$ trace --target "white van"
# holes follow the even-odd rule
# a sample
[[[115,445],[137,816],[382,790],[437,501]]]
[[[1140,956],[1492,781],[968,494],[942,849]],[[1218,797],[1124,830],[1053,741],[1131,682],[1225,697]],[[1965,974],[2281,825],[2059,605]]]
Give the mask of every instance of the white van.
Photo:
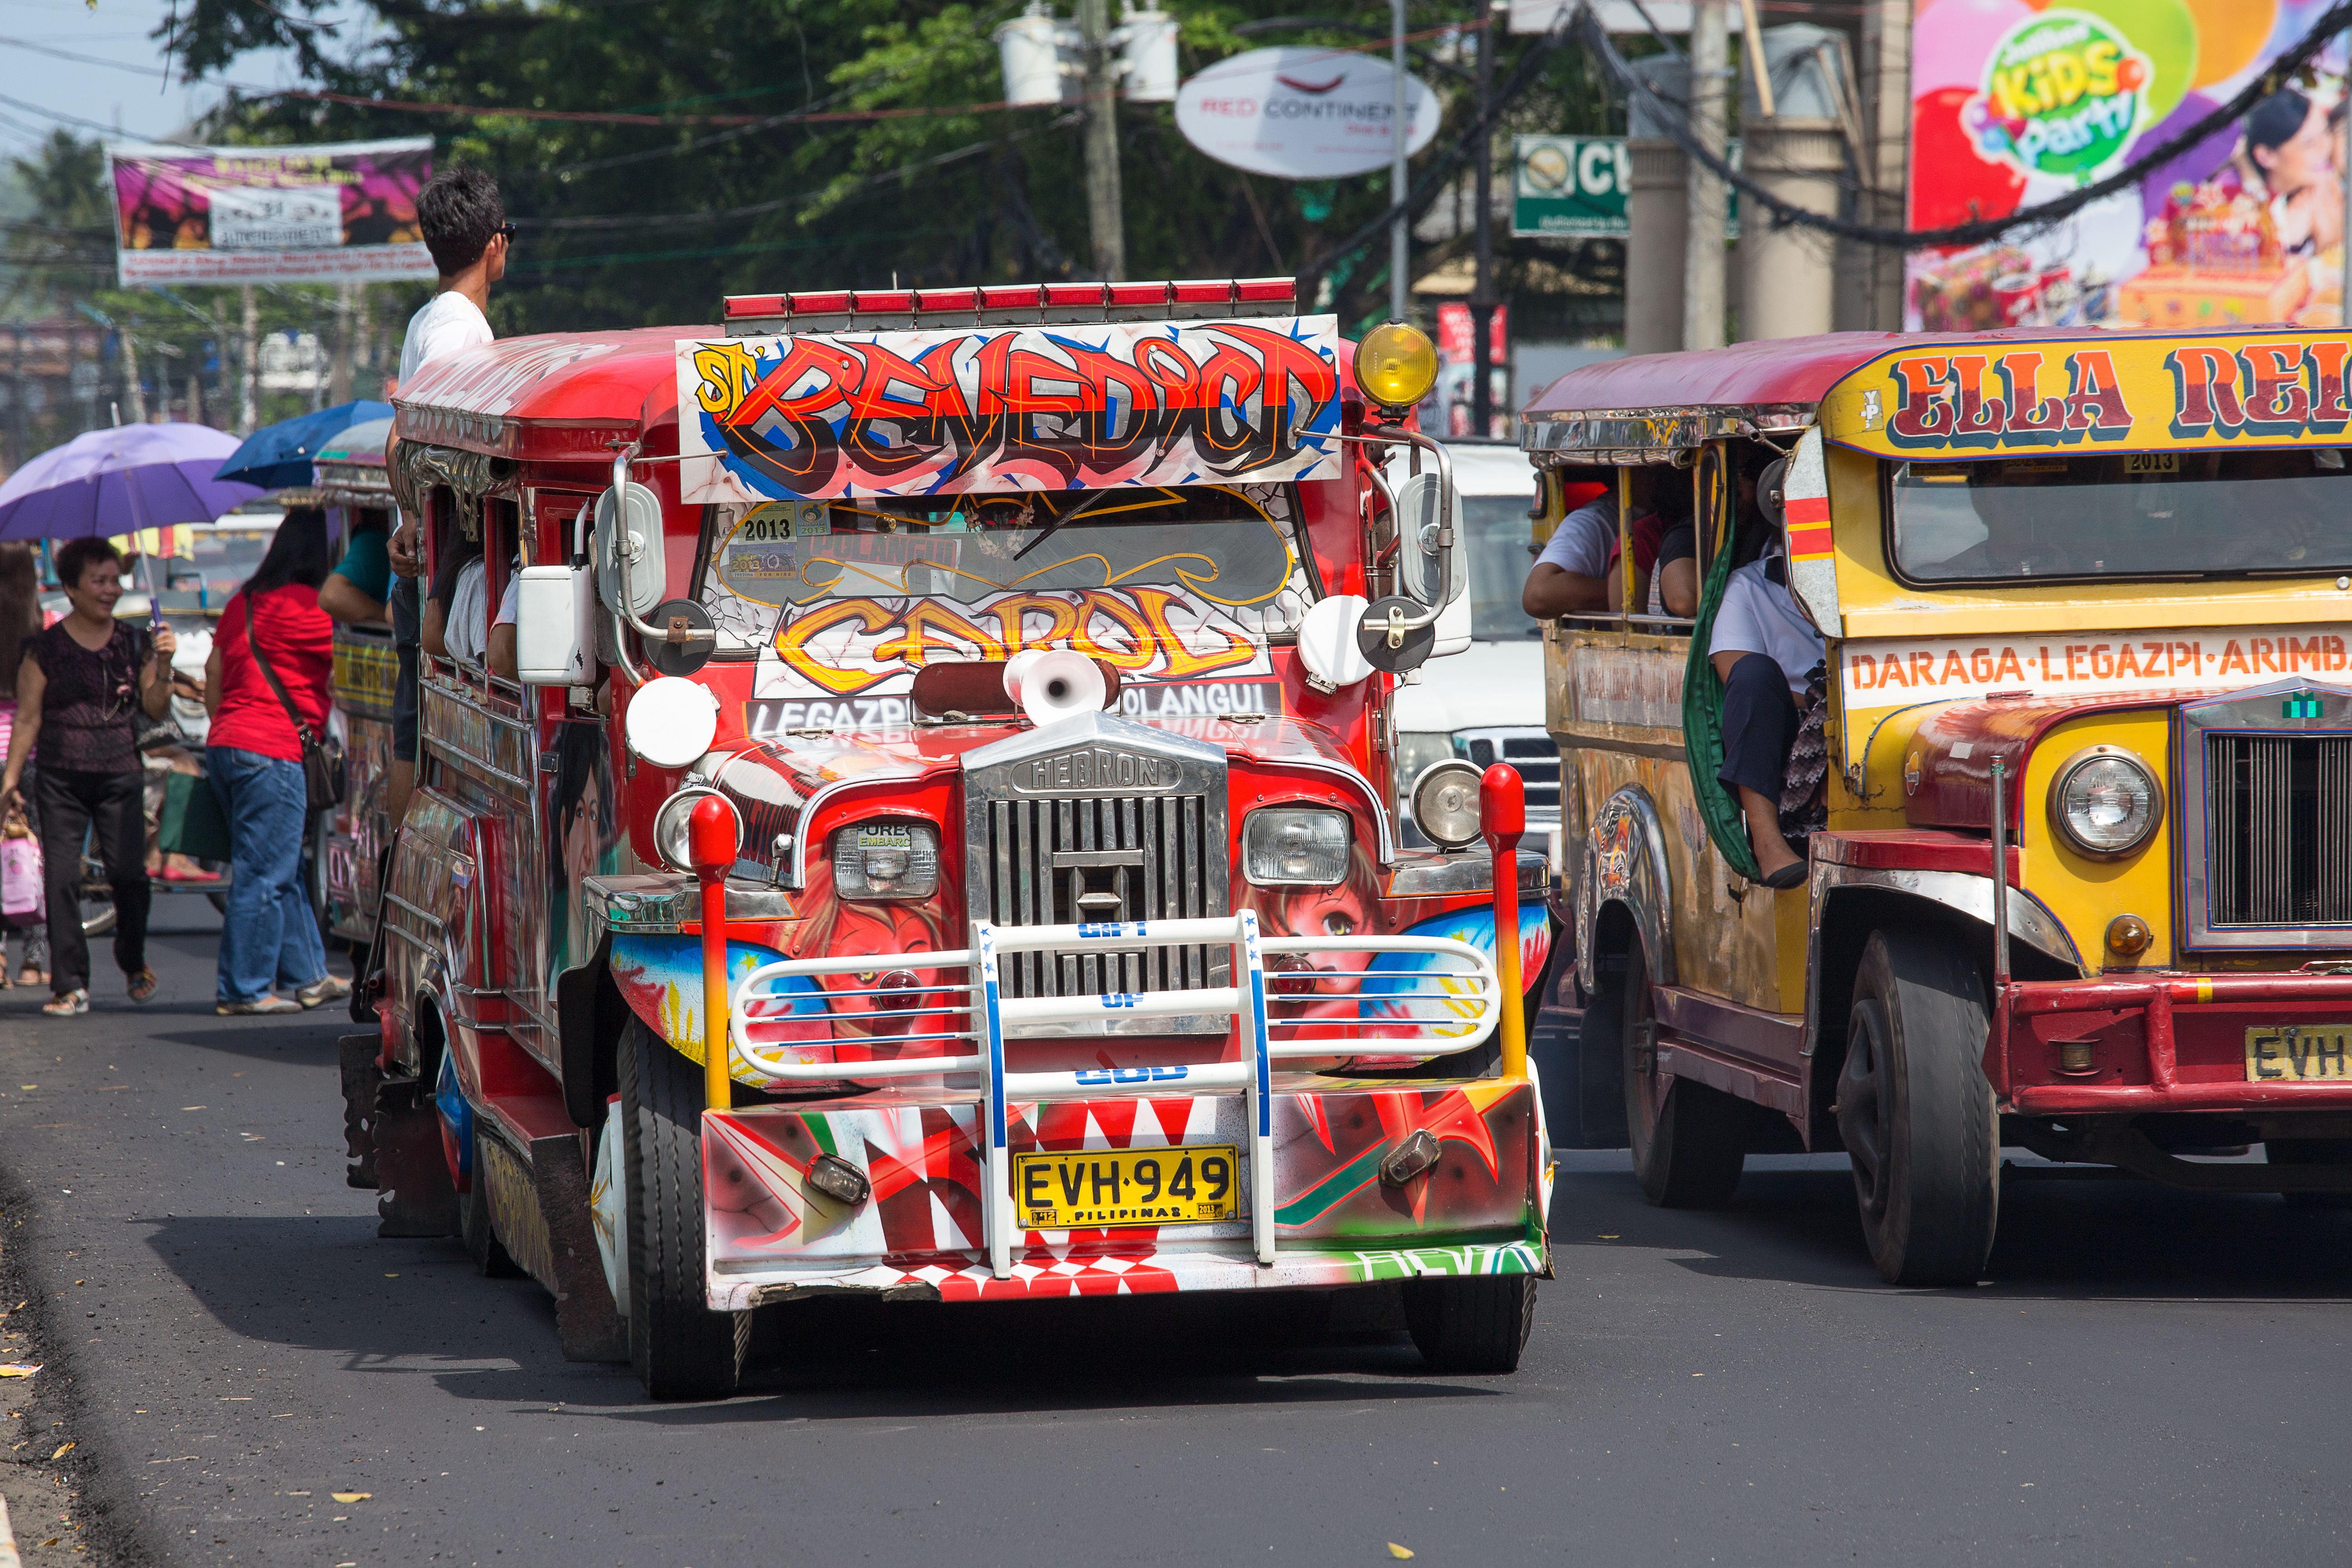
[[[1456,527],[1468,569],[1468,642],[1460,650],[1432,658],[1419,671],[1419,683],[1401,689],[1395,711],[1399,735],[1399,777],[1405,788],[1430,763],[1456,756],[1482,769],[1498,761],[1513,765],[1525,782],[1529,847],[1540,849],[1560,818],[1559,752],[1546,730],[1540,625],[1521,609],[1521,591],[1533,561],[1534,470],[1516,442],[1456,439],[1446,443],[1463,511]],[[1407,802],[1401,802],[1397,818],[1409,843],[1423,843]],[[1409,473],[1406,453],[1394,452],[1385,471],[1391,486]],[[1454,627],[1441,622],[1439,647],[1445,647]]]

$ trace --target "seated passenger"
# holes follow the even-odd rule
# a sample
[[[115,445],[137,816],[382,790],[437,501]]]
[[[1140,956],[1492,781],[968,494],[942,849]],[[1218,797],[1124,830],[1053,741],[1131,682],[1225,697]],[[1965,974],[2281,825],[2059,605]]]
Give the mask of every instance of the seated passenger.
[[[1596,500],[1566,514],[1538,555],[1523,587],[1523,611],[1537,620],[1549,620],[1563,615],[1603,610],[1608,607],[1608,569],[1617,545],[1619,504],[1613,486]]]
[[[1731,573],[1717,613],[1708,654],[1725,686],[1722,718],[1723,758],[1717,776],[1742,805],[1762,885],[1779,889],[1798,886],[1805,879],[1805,863],[1780,831],[1780,804],[1789,760],[1802,719],[1798,703],[1824,656],[1824,642],[1796,603],[1787,584],[1786,562],[1776,542],[1769,554]]]
[[[445,561],[423,615],[420,641],[427,653],[482,668],[509,679],[517,679],[519,666],[516,628],[519,574],[511,565],[494,621],[488,615],[486,566],[478,549],[468,544]]]
[[[390,593],[391,567],[386,533],[381,514],[370,513],[355,527],[344,549],[342,557],[319,593],[319,605],[333,620],[341,625],[389,625],[387,604]]]
[[[1620,610],[1622,603],[1622,573],[1618,570],[1619,515],[1617,490],[1613,485],[1600,497],[1567,514],[1539,553],[1523,589],[1522,608],[1531,617],[1548,619],[1569,614]],[[1649,579],[1662,537],[1672,520],[1648,502],[1647,475],[1636,473],[1635,515],[1630,531],[1634,551],[1636,604],[1650,603]]]

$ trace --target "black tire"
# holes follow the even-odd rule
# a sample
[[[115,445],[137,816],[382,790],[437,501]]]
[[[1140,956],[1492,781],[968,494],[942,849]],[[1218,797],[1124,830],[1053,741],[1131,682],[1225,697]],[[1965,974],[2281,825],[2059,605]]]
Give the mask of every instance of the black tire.
[[[1971,1286],[1981,1277],[1996,1232],[1999,1194],[1999,1138],[1993,1093],[1980,1068],[1989,1017],[1981,980],[1967,949],[1932,931],[1878,931],[1870,937],[1858,970],[1845,1058],[1840,1071],[1835,1106],[1841,1135],[1852,1161],[1863,1228],[1874,1260],[1888,1283],[1906,1286]]]
[[[1408,1330],[1432,1372],[1448,1375],[1493,1375],[1515,1373],[1533,1326],[1537,1280],[1532,1275],[1423,1277],[1403,1282],[1403,1303]]]
[[[484,1277],[494,1279],[511,1279],[522,1276],[525,1271],[517,1264],[495,1233],[487,1190],[488,1184],[482,1148],[488,1141],[476,1125],[471,1131],[470,1173],[469,1189],[457,1194],[461,1237]]]
[[[1746,1119],[1740,1102],[1706,1086],[1680,1079],[1665,1079],[1657,1071],[1652,1002],[1643,948],[1638,936],[1631,939],[1622,985],[1613,1008],[1622,1064],[1627,1140],[1637,1181],[1650,1204],[1670,1208],[1716,1208],[1727,1204],[1741,1176],[1746,1151]]]
[[[649,1394],[657,1401],[723,1398],[735,1391],[748,1347],[751,1313],[715,1313],[706,1304],[703,1191],[698,1130],[704,1093],[700,1070],[632,1018],[619,1043],[627,1232],[630,1358]]]
[[[2266,1163],[2283,1166],[2352,1166],[2352,1139],[2273,1139],[2265,1142]],[[2289,1209],[2319,1213],[2352,1211],[2352,1193],[2305,1191],[2282,1194]]]

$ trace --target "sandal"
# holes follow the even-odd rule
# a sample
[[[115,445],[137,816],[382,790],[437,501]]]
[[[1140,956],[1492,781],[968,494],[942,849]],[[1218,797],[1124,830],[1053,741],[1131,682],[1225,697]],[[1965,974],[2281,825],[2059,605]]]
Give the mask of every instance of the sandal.
[[[78,989],[55,995],[40,1008],[43,1014],[53,1017],[68,1017],[85,1015],[90,1010],[87,989]]]
[[[135,1004],[145,1004],[154,996],[159,984],[158,978],[151,966],[141,970],[128,978],[128,996]]]

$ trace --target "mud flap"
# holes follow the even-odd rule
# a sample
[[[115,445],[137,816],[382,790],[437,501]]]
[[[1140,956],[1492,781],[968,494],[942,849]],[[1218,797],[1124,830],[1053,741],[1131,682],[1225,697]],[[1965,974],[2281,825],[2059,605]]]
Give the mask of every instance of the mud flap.
[[[380,1066],[381,1038],[376,1033],[345,1035],[339,1038],[341,1081],[344,1101],[347,1154],[352,1162],[347,1168],[347,1185],[373,1192],[378,1188],[373,1127],[377,1096],[383,1080]]]
[[[625,1333],[606,1279],[592,1212],[590,1184],[577,1135],[558,1135],[531,1140],[528,1159],[518,1157],[502,1139],[485,1131],[476,1145],[483,1165],[475,1174],[489,1198],[492,1225],[509,1255],[554,1296],[560,1343],[567,1361],[620,1363],[628,1359]]]
[[[375,1099],[373,1128],[381,1237],[420,1237],[460,1235],[460,1223],[456,1191],[444,1153],[440,1116],[429,1091],[413,1078],[381,1080]]]

